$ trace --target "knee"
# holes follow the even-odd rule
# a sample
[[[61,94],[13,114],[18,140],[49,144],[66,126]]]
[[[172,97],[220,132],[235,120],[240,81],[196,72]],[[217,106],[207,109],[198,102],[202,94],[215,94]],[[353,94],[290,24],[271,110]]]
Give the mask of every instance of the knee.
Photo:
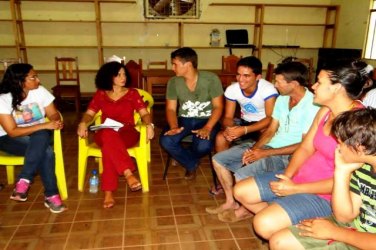
[[[268,216],[261,213],[262,214],[256,214],[254,217],[253,222],[253,226],[256,233],[261,237],[267,240],[269,240],[273,234],[273,224],[274,226],[277,222],[273,220],[273,218],[272,216]]]
[[[161,146],[165,149],[170,147],[172,145],[172,141],[170,137],[171,136],[167,136],[162,134],[159,139],[159,142]]]
[[[37,140],[38,142],[39,143],[48,142],[49,144],[50,140],[50,131],[48,130],[38,130],[40,131],[36,131],[29,136]]]
[[[207,154],[212,151],[213,146],[213,142],[212,141],[204,140],[200,140],[196,145],[198,146],[194,147],[196,152],[200,155],[203,156]]]
[[[215,158],[212,159],[213,166],[216,172],[219,172],[223,170],[224,169],[225,169],[224,167],[217,162]]]
[[[236,183],[233,191],[235,199],[239,201],[239,202],[243,204],[248,203],[248,202],[247,198],[250,194],[251,196],[250,191],[248,187],[248,185],[246,185],[244,181],[239,181],[241,182]]]
[[[284,249],[283,247],[283,243],[281,241],[281,236],[280,238],[278,234],[276,234],[272,236],[269,240],[269,248],[272,250],[277,250]]]

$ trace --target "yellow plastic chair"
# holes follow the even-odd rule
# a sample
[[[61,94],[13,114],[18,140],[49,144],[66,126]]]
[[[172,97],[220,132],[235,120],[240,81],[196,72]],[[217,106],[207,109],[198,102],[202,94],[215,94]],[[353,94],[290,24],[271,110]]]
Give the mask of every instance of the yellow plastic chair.
[[[55,155],[55,172],[57,180],[57,183],[60,195],[63,200],[67,200],[68,196],[66,181],[64,164],[62,147],[61,132],[60,130],[54,130],[53,139],[54,144],[53,147]],[[7,179],[9,185],[14,184],[14,166],[24,165],[24,156],[14,156],[1,151],[0,152],[0,165],[6,165]],[[61,114],[60,115],[62,118]]]
[[[142,124],[140,116],[136,111],[134,116],[136,128],[140,133],[140,139],[138,144],[134,147],[127,149],[130,156],[135,158],[136,160],[143,192],[149,192],[148,164],[151,161],[150,144],[147,140],[147,130],[146,125]],[[102,160],[101,162],[102,154],[101,149],[97,146],[95,142],[89,142],[88,138],[82,138],[78,137],[78,190],[82,192],[83,190],[85,180],[87,165],[87,159],[89,156],[99,158],[99,173],[103,173]],[[137,89],[139,93],[147,104],[147,108],[150,113],[154,101],[151,95],[147,92],[141,89]],[[92,123],[97,125],[101,123],[101,112],[98,112],[93,119]]]

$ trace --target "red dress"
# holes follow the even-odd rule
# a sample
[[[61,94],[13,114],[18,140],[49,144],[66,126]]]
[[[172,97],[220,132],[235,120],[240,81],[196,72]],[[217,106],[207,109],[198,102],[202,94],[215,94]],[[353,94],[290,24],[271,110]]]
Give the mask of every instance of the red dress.
[[[146,104],[143,101],[137,90],[130,88],[126,94],[118,100],[114,101],[102,90],[97,90],[87,109],[94,111],[96,113],[101,110],[102,114],[102,124],[107,117],[122,123],[124,126],[118,131],[111,129],[102,129],[96,132],[94,136],[95,141],[101,149],[102,153],[103,166],[102,183],[101,187],[103,191],[113,191],[117,189],[119,175],[123,175],[126,169],[135,170],[135,166],[126,149],[135,145],[139,140],[139,133],[134,127],[134,112],[146,108]]]

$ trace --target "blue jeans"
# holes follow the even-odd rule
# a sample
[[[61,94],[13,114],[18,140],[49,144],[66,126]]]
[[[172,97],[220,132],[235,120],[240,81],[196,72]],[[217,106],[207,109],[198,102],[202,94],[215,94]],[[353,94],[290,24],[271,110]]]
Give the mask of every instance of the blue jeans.
[[[45,189],[45,196],[47,197],[58,194],[57,182],[55,172],[55,158],[54,153],[50,144],[51,140],[50,136],[52,131],[46,130],[41,130],[31,134],[28,136],[18,137],[14,138],[7,135],[0,137],[0,150],[12,155],[21,156],[25,157],[23,168],[17,178],[17,182],[21,178],[28,179],[31,183],[33,180],[35,175],[39,172]]]
[[[194,133],[192,137],[192,144],[188,147],[184,147],[181,143],[182,139],[187,136],[192,134],[192,130],[200,129],[204,127],[208,120],[209,119],[205,119],[187,118],[179,117],[178,120],[179,127],[184,127],[184,129],[181,133],[174,135],[165,135],[163,134],[170,129],[167,127],[163,130],[160,136],[159,141],[161,146],[166,152],[183,166],[186,170],[191,171],[195,170],[198,167],[199,159],[204,156],[211,152],[215,142],[215,138],[220,128],[219,124],[215,125],[211,132],[209,140],[197,138]]]

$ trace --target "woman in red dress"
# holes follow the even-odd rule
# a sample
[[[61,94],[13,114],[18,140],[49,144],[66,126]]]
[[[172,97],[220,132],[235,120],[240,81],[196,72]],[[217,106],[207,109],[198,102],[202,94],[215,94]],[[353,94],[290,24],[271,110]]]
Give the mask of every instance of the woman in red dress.
[[[128,153],[126,149],[135,145],[139,140],[139,132],[135,129],[134,116],[135,111],[139,113],[143,122],[147,125],[147,138],[151,140],[154,136],[154,127],[151,121],[151,117],[142,98],[136,89],[126,87],[130,80],[129,74],[124,65],[117,62],[110,62],[103,65],[98,71],[95,79],[95,83],[97,90],[79,124],[77,133],[81,137],[88,137],[88,127],[93,118],[98,111],[102,112],[101,119],[102,123],[108,118],[124,124],[118,131],[111,128],[106,128],[98,130],[94,136],[95,142],[100,146],[102,153],[103,166],[102,183],[101,187],[105,194],[103,208],[110,208],[114,206],[115,202],[113,197],[113,193],[117,188],[119,175],[123,175],[131,191],[137,191],[142,188],[141,184],[137,178],[132,174],[135,169],[135,165]]]

